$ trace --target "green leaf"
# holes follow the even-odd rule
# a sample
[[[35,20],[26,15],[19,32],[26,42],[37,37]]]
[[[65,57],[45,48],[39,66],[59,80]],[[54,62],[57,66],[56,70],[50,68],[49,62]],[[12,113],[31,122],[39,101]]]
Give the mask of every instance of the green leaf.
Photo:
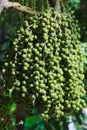
[[[76,4],[80,3],[80,0],[72,0],[72,1],[73,4],[78,3]]]
[[[44,125],[43,124],[39,124],[37,128],[39,130],[44,130]]]
[[[9,130],[7,126],[6,125],[6,130]]]
[[[9,105],[9,111],[10,113],[14,113],[16,110],[16,106],[17,108],[16,103],[13,103]]]
[[[36,125],[37,121],[37,118],[35,117],[26,117],[25,122],[25,130],[30,127],[34,127],[32,126]]]
[[[34,109],[32,109],[32,114],[35,115],[37,114],[37,111]]]

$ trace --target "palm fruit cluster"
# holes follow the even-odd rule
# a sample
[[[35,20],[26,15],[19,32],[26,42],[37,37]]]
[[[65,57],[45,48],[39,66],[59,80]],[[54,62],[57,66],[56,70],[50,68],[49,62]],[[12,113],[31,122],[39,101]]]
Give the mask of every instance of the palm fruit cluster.
[[[83,67],[82,56],[80,48],[80,43],[79,39],[80,39],[78,23],[77,21],[71,12],[66,14],[62,13],[59,13],[53,9],[50,9],[45,12],[41,13],[41,14],[30,17],[25,21],[23,26],[17,31],[17,36],[13,39],[12,46],[9,50],[9,51],[6,55],[4,65],[2,71],[3,75],[3,79],[4,89],[5,93],[12,93],[14,100],[18,95],[18,99],[21,100],[27,98],[27,105],[30,99],[32,105],[42,116],[45,119],[57,118],[64,115],[64,112],[76,112],[83,108],[85,105],[85,103],[82,98],[85,94],[85,92],[83,84],[84,75],[83,74]]]

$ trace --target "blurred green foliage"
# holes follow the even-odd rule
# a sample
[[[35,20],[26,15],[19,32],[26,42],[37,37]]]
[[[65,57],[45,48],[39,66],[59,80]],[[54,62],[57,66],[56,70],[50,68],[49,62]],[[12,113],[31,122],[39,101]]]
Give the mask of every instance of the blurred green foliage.
[[[82,51],[84,59],[84,71],[87,72],[87,42],[85,42],[81,44],[82,48]]]
[[[80,0],[80,2],[78,3],[72,3],[72,8],[75,12],[75,15],[79,22],[79,25],[81,29],[81,38],[82,42],[87,42],[87,14],[86,16],[87,10],[87,0]]]

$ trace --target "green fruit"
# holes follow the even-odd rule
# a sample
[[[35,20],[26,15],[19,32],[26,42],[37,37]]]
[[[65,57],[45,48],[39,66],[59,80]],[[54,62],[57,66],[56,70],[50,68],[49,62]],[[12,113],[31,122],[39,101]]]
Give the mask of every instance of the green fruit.
[[[27,93],[27,90],[25,86],[22,86],[22,91],[25,93]]]
[[[4,66],[8,66],[8,63],[6,62],[5,61]]]
[[[25,97],[26,96],[25,93],[22,93],[22,97]]]
[[[6,71],[7,70],[3,68],[2,71],[2,73],[5,73]]]
[[[27,71],[28,69],[27,65],[26,67],[25,65],[23,68],[24,71]]]
[[[16,74],[15,69],[14,71],[13,69],[11,73],[14,77]]]

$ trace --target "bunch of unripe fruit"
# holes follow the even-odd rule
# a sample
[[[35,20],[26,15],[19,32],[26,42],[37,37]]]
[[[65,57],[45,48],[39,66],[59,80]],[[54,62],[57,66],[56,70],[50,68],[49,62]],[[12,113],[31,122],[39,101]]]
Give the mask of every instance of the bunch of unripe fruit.
[[[26,97],[30,99],[32,99],[32,103],[31,103],[42,116],[45,119],[57,118],[64,115],[64,112],[76,112],[80,110],[85,106],[85,101],[81,98],[84,96],[85,92],[83,84],[84,75],[83,74],[83,63],[79,38],[80,40],[80,33],[79,35],[80,30],[78,26],[78,21],[76,20],[71,12],[67,14],[63,13],[59,13],[53,9],[50,9],[43,13],[30,17],[25,21],[23,26],[17,31],[17,37],[13,39],[12,47],[11,48],[8,54],[6,54],[4,65],[2,70],[3,74],[3,78],[4,90],[7,94],[10,90],[12,90],[12,94],[14,99],[17,95],[19,99],[19,100]]]

